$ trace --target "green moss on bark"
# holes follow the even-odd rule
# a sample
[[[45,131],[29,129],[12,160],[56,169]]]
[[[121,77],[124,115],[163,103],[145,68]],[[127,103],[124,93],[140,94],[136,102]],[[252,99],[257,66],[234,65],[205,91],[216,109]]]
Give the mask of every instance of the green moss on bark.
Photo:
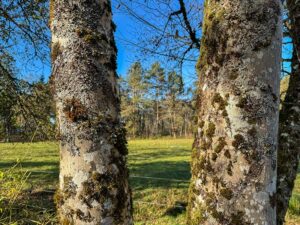
[[[203,34],[203,37],[201,41],[201,55],[197,63],[196,67],[198,71],[205,71],[208,65],[215,61],[220,66],[223,62],[224,58],[224,54],[217,50],[224,48],[226,38],[221,34],[220,25],[224,18],[225,12],[224,8],[220,5],[218,1],[209,1],[210,6],[205,8],[204,17],[204,21],[202,30]],[[209,4],[206,1],[205,4]]]
[[[64,203],[64,199],[63,195],[59,189],[55,192],[53,199],[54,197],[54,202],[56,206],[57,209],[59,209],[61,205],[65,204]]]
[[[239,211],[235,214],[232,214],[231,217],[231,225],[250,225],[250,223],[246,222],[244,219],[245,213],[241,211]]]
[[[97,33],[92,31],[92,30],[84,28],[80,28],[82,29],[76,29],[75,31],[79,38],[81,38],[86,42],[92,44],[96,44],[101,41],[108,42],[108,39],[106,35],[102,33]]]
[[[225,137],[219,137],[217,146],[216,146],[214,150],[216,153],[220,153],[224,148],[227,144],[225,140]]]
[[[256,128],[254,127],[253,127],[247,131],[247,134],[252,137],[256,137],[257,133],[258,133]]]
[[[200,150],[205,151],[207,151],[211,146],[211,141],[209,141],[203,140],[200,145]]]
[[[218,159],[218,154],[214,153],[212,153],[211,159],[213,160],[211,161],[216,161],[217,157]]]
[[[50,8],[49,13],[49,20],[48,23],[50,27],[52,23],[54,18],[54,14],[55,0],[50,0],[49,5],[49,10]]]
[[[203,128],[205,124],[206,123],[202,120],[198,122],[198,126],[201,128]]]
[[[241,148],[245,143],[246,141],[244,137],[240,134],[238,134],[234,136],[234,141],[232,142],[232,146],[236,148],[237,149]]]
[[[226,171],[227,169],[227,173],[229,176],[233,176],[233,170],[232,172],[233,164],[231,160],[227,166]]]
[[[231,158],[231,155],[228,149],[226,149],[224,153],[224,156],[229,159]]]
[[[225,109],[228,104],[229,103],[225,100],[223,98],[219,93],[216,93],[213,97],[212,102],[213,106],[214,104],[218,104],[218,110],[222,110],[225,111]]]
[[[55,61],[57,58],[62,52],[62,48],[60,44],[60,42],[57,42],[52,45],[51,54],[51,58],[52,62],[56,62]]]
[[[74,178],[68,176],[64,176],[63,187],[62,193],[65,200],[66,199],[67,199],[71,197],[76,195],[77,192],[76,191],[77,187],[73,181],[72,179]]]
[[[214,136],[216,128],[215,124],[211,122],[209,122],[208,127],[206,131],[206,136],[210,138],[212,138]]]
[[[224,188],[220,190],[220,195],[227,199],[228,200],[229,200],[233,197],[233,193],[232,190],[231,190],[228,188]]]
[[[241,108],[245,108],[247,105],[248,101],[246,97],[241,97],[236,105],[237,107]]]

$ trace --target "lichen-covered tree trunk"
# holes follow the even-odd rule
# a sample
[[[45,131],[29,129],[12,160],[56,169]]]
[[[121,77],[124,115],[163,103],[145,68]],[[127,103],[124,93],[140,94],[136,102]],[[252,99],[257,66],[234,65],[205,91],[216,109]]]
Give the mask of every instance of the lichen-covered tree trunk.
[[[52,80],[56,103],[59,128],[60,148],[60,165],[59,190],[55,197],[61,224],[92,225],[121,225],[133,224],[131,213],[131,197],[128,182],[128,170],[126,166],[127,149],[124,129],[120,121],[119,97],[116,79],[116,49],[113,35],[114,25],[112,21],[111,5],[109,0],[52,0],[50,4],[50,24],[52,32]]]
[[[290,26],[290,31],[293,41],[293,52],[290,78],[289,85],[280,113],[279,139],[278,158],[277,195],[277,224],[280,225],[284,224],[285,217],[294,185],[294,181],[297,175],[297,169],[299,164],[300,152],[300,67],[299,69],[300,61],[300,2],[295,0],[291,0],[286,2],[289,10]]]
[[[215,225],[219,224],[242,225],[276,225],[276,182],[279,93],[279,83],[281,52],[281,4],[279,0],[206,0],[205,5],[203,32],[203,36],[201,44],[201,55],[197,66],[199,74],[198,102],[198,132],[193,146],[192,157],[192,178],[189,192],[188,225]]]

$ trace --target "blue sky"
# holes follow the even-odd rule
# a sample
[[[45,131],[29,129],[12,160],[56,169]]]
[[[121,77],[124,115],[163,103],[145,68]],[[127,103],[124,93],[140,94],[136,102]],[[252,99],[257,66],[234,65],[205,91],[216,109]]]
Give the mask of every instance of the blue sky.
[[[158,58],[154,56],[149,57],[141,54],[138,49],[134,48],[123,41],[122,40],[126,39],[136,43],[138,38],[136,33],[137,29],[141,34],[144,27],[140,24],[136,24],[133,18],[127,15],[122,10],[116,9],[117,7],[113,4],[113,19],[117,27],[115,35],[116,42],[118,50],[117,61],[117,73],[120,75],[125,76],[131,64],[135,61],[141,59],[137,57],[142,57],[141,61],[144,67],[149,68],[151,63],[154,63]],[[11,49],[12,55],[14,55],[16,60],[16,65],[18,77],[31,81],[37,80],[42,76],[47,79],[49,78],[51,71],[50,54],[50,50],[46,45],[46,49],[44,49],[45,56],[43,60],[42,60],[37,57],[32,57],[34,51],[32,47],[25,44],[20,41],[20,42]],[[190,65],[187,65],[183,68],[186,80],[186,82],[190,86],[195,79],[196,75],[194,68],[194,64]],[[134,9],[140,16],[145,17],[147,16],[147,13],[141,9]],[[163,65],[167,71],[168,69],[168,65]],[[173,8],[178,8],[178,6],[174,4]],[[25,55],[24,52],[30,53]],[[116,1],[113,2],[117,5]],[[143,59],[147,57],[147,60]],[[50,37],[50,31],[49,34]]]
[[[113,19],[116,25],[117,25],[117,29],[115,34],[116,38],[116,43],[118,51],[117,64],[118,65],[117,69],[117,73],[123,75],[125,75],[131,63],[127,57],[130,53],[130,49],[126,48],[121,42],[117,40],[118,38],[116,37],[128,36],[132,36],[128,33],[126,28],[129,27],[132,22],[128,17],[123,14],[118,13],[114,13],[114,15]],[[132,38],[134,37],[129,37]]]
[[[32,47],[20,42],[11,49],[12,54],[14,55],[16,60],[15,64],[18,72],[18,77],[29,80],[33,81],[38,79],[43,75],[47,80],[51,74],[50,55],[50,49],[45,50],[45,56],[42,60],[38,57],[31,57],[34,53]],[[117,70],[118,74],[125,74],[130,65],[130,63],[127,59],[126,55],[130,54],[130,51],[124,46],[120,42],[116,42],[118,50],[118,56],[117,60],[118,68]],[[114,15],[114,20],[117,25],[117,30],[115,35],[127,35],[126,28],[128,24],[129,19],[125,16],[117,13],[115,17]],[[24,52],[29,52],[29,54],[25,54]]]
[[[138,29],[144,29],[135,23],[132,18],[125,14],[120,12],[113,7],[114,11],[114,15],[113,19],[117,26],[117,29],[115,34],[118,51],[118,56],[117,61],[118,67],[117,71],[119,75],[126,75],[127,70],[134,61],[137,53],[135,49],[121,41],[120,40],[125,37],[131,40],[136,41],[136,33],[132,32],[133,30]],[[31,81],[36,80],[43,76],[47,79],[49,77],[51,69],[50,66],[50,56],[49,49],[46,50],[46,56],[43,61],[37,58],[31,58],[26,55],[21,53],[25,51],[26,46],[21,44],[14,46],[15,55],[17,55],[16,60],[16,66],[19,73],[19,77],[21,77]],[[196,79],[196,75],[193,63],[189,65],[186,65],[183,69],[183,75],[185,82],[188,86],[192,85],[194,80]],[[291,54],[291,45],[283,47],[283,54],[284,58],[289,58]],[[142,61],[142,64],[147,67],[157,59],[153,56],[146,62]],[[143,16],[146,12],[137,9],[138,13]],[[289,70],[289,65],[285,64],[286,69]],[[32,49],[27,49],[27,51],[32,52]]]
[[[39,57],[31,57],[34,53],[32,46],[27,45],[21,40],[18,44],[11,48],[10,52],[11,51],[14,56],[16,60],[15,65],[17,69],[18,73],[18,77],[29,80],[33,81],[38,79],[43,75],[47,80],[51,74],[50,55],[50,49],[46,49],[45,56],[42,61]],[[115,34],[116,44],[118,49],[117,64],[118,64],[117,73],[121,75],[125,75],[128,69],[133,62],[133,57],[132,50],[127,46],[120,41],[118,41],[118,37],[125,37],[133,40],[135,39],[134,35],[130,32],[128,28],[132,26],[134,23],[131,18],[121,13],[114,12],[113,20],[117,26],[117,29]],[[25,52],[30,53],[25,55]]]

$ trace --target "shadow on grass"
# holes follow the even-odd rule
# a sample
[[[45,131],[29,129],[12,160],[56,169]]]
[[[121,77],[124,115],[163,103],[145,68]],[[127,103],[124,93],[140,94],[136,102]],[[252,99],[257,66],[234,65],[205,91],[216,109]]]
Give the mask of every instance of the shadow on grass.
[[[29,169],[27,170],[32,171],[32,168],[37,167],[52,167],[51,169],[47,168],[47,170],[52,171],[58,171],[58,168],[59,162],[41,161],[34,161],[36,162],[28,161],[23,161],[25,162],[20,162],[17,164],[20,164],[21,165],[23,169]],[[18,162],[0,162],[0,169],[8,169],[15,165]]]
[[[189,156],[191,153],[191,151],[186,149],[180,149],[176,148],[172,149],[172,151],[169,150],[167,151],[156,148],[144,148],[146,149],[142,149],[131,151],[129,155],[129,161],[136,162],[137,162],[140,160],[147,160],[147,161],[155,159],[162,158],[166,159],[167,158],[172,157]],[[147,151],[143,151],[143,150],[147,150]]]
[[[151,188],[155,189],[156,188],[188,188],[188,182],[190,178],[190,164],[184,161],[176,162],[162,161],[160,162],[156,162],[139,164],[135,164],[130,166],[130,173],[131,177],[130,179],[131,185],[135,191],[140,190]],[[147,178],[148,177],[152,177],[157,179]],[[158,179],[160,178],[163,180]]]
[[[45,185],[55,184],[58,182],[59,168],[59,162],[55,162],[55,161],[51,162],[47,161],[38,161],[32,162],[27,161],[23,162],[18,162],[20,163],[12,162],[0,162],[0,170],[7,170],[14,166],[14,165],[18,164],[18,170],[27,171],[31,174],[28,180],[31,184],[44,186]]]
[[[37,192],[24,191],[13,203],[14,204],[6,205],[5,206],[0,214],[1,224],[18,224],[22,225],[51,224],[57,224],[56,219],[56,211],[54,202],[53,197],[53,193],[48,193],[43,191]],[[5,204],[5,201],[1,203]]]
[[[187,207],[187,203],[185,202],[179,202],[177,201],[173,207],[168,208],[164,214],[164,216],[169,216],[176,217],[181,214],[185,212]]]

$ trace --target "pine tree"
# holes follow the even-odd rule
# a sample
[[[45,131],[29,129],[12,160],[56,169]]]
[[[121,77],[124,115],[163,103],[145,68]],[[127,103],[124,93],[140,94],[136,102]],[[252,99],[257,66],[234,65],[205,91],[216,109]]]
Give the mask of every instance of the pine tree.
[[[179,95],[183,93],[184,89],[184,86],[182,78],[179,74],[174,71],[168,73],[167,86],[167,94],[166,105],[168,109],[168,117],[170,121],[171,126],[171,130],[170,134],[175,138],[176,138],[176,134],[178,130],[178,125],[179,110],[176,110],[181,107],[178,103],[178,99]]]
[[[128,84],[128,88],[131,101],[127,107],[126,115],[131,119],[128,122],[130,126],[127,126],[131,132],[132,136],[135,137],[139,135],[141,136],[143,134],[144,130],[144,126],[145,122],[143,116],[144,113],[143,104],[146,85],[144,81],[144,72],[141,63],[137,62],[131,66],[127,75]]]
[[[150,70],[148,71],[147,78],[151,92],[155,99],[155,110],[156,114],[155,127],[155,131],[156,135],[161,135],[161,133],[163,129],[163,125],[161,122],[161,114],[160,110],[161,106],[160,105],[160,101],[162,101],[164,97],[166,87],[165,72],[163,68],[161,66],[159,62],[154,62],[156,63],[152,64]]]

